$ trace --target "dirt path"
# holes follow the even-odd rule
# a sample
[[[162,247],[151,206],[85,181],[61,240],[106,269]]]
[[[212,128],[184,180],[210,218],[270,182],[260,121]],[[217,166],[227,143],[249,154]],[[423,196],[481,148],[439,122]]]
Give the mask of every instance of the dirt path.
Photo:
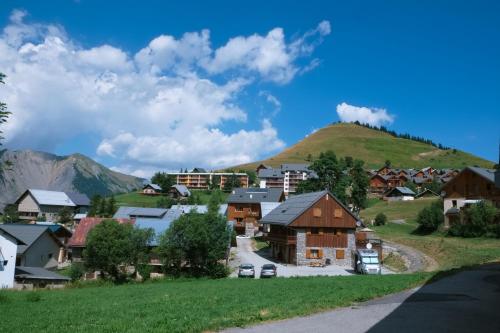
[[[421,271],[434,271],[439,268],[439,264],[432,258],[428,256],[422,252],[411,247],[397,243],[386,241],[384,241],[385,244],[397,250],[406,260],[408,268],[407,273],[411,273]]]

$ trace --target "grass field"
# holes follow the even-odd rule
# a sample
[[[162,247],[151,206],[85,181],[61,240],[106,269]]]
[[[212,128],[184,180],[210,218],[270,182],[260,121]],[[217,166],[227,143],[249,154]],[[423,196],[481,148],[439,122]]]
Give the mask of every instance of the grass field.
[[[116,201],[118,206],[148,207],[157,207],[157,202],[162,196],[149,196],[136,192],[129,192],[131,193],[120,194],[115,196]],[[193,190],[192,192],[200,198],[202,204],[206,204],[209,202],[211,194],[210,192],[201,190]],[[228,195],[227,193],[222,193],[224,202]]]
[[[297,278],[258,280],[237,279],[161,281],[150,283],[131,285],[91,287],[75,289],[30,292],[0,291],[1,332],[190,332],[211,331],[227,327],[232,327],[308,314],[351,304],[413,287],[424,282],[433,275],[426,273],[399,275]]]
[[[492,162],[458,150],[441,150],[427,144],[406,139],[396,138],[386,133],[353,124],[341,123],[325,127],[312,134],[278,154],[265,160],[236,167],[235,169],[254,170],[257,165],[262,163],[276,167],[283,163],[305,163],[309,154],[316,158],[322,151],[333,150],[339,157],[350,156],[365,161],[369,168],[380,168],[386,160],[390,160],[395,167],[418,168],[429,166],[436,168],[462,168],[468,165],[476,165],[486,167],[493,167]]]
[[[423,208],[432,203],[435,199],[420,199],[415,201],[403,202],[380,202],[361,212],[361,215],[365,221],[370,221],[378,212],[382,212],[387,215],[389,220],[400,219],[405,219],[406,223],[402,224],[389,223],[384,226],[370,226],[382,239],[398,243],[412,247],[421,251],[433,258],[437,261],[441,269],[447,269],[471,265],[500,260],[500,240],[488,238],[471,238],[449,237],[442,232],[438,231],[426,236],[413,233],[417,227],[416,218],[419,211]]]

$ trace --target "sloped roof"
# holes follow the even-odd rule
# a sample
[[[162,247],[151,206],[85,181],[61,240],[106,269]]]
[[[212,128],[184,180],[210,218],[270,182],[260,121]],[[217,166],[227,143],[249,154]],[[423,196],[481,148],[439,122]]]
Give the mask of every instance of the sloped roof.
[[[408,195],[413,196],[417,195],[412,190],[406,187],[395,187],[391,189],[384,195],[386,196],[390,195],[392,193],[397,191],[398,192],[403,195]]]
[[[163,216],[168,210],[169,209],[161,208],[137,208],[129,212],[129,216],[132,217],[146,217],[159,218]]]
[[[152,183],[148,183],[150,184],[146,184],[143,188],[144,190],[146,187],[150,187],[154,189],[154,190],[161,191],[162,189],[160,185]]]
[[[0,233],[2,233],[10,237],[14,240],[15,240],[17,245],[26,245],[22,240],[18,238],[14,235],[11,234],[5,230],[1,228],[0,229]]]
[[[112,218],[115,219],[129,219],[129,213],[133,211],[139,207],[124,206],[120,206],[115,213]]]
[[[90,230],[94,228],[98,224],[107,219],[108,218],[86,217],[88,218],[83,218],[77,226],[73,233],[73,234],[68,243],[68,247],[84,247],[85,245],[87,236]],[[133,224],[133,221],[129,219],[114,219],[121,223],[129,223]]]
[[[67,195],[73,203],[77,206],[90,206],[90,200],[87,195],[79,193],[73,192],[66,192]]]
[[[70,198],[65,192],[33,189],[29,189],[25,192],[24,192],[16,202],[17,204],[21,198],[27,193],[31,194],[36,202],[40,205],[61,206],[75,207],[76,206]]]
[[[177,184],[172,186],[172,188],[174,188],[183,196],[190,196],[191,194],[191,193],[187,187],[188,186],[182,185],[179,185]]]
[[[4,230],[7,233],[22,241],[26,245],[18,245],[17,250],[17,254],[23,254],[41,235],[45,232],[50,232],[48,226],[32,224],[1,224],[0,229]]]
[[[262,202],[260,203],[261,207],[261,212],[262,218],[263,218],[270,213],[270,212],[281,204],[281,202]]]
[[[279,202],[283,196],[283,189],[277,188],[235,188],[231,193],[227,200],[228,203],[250,203],[273,202]]]
[[[281,169],[284,171],[304,171],[309,172],[309,164],[299,163],[286,163],[281,165]]]
[[[263,169],[259,170],[258,175],[259,178],[284,178],[284,175],[280,169],[276,169],[270,168],[272,169]]]
[[[30,279],[43,280],[66,281],[70,281],[71,278],[61,275],[43,268],[39,267],[15,266],[15,279]]]
[[[425,189],[414,196],[417,198],[424,196],[426,194],[431,194],[435,196],[439,196],[440,195],[430,189],[428,188]]]
[[[495,182],[495,170],[493,169],[489,169],[477,167],[469,167],[465,168],[468,169],[481,176],[487,180],[491,182]]]
[[[171,210],[162,218],[139,218],[135,220],[135,226],[140,229],[152,229],[154,233],[154,237],[149,244],[151,246],[157,246],[159,242],[159,238],[170,226],[173,222],[179,218],[183,213],[179,210]]]
[[[197,213],[203,214],[208,212],[208,206],[206,205],[181,205],[177,204],[171,206],[171,210],[178,210],[182,212],[183,213],[188,213],[192,211],[193,210]]]

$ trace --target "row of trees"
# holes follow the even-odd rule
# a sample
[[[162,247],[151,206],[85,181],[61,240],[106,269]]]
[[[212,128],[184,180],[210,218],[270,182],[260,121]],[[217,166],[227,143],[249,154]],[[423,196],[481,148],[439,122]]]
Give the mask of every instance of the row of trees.
[[[333,151],[327,151],[319,155],[319,157],[310,164],[309,168],[317,174],[318,178],[311,178],[298,184],[297,192],[301,193],[318,191],[327,189],[332,192],[340,201],[346,205],[352,206],[354,212],[359,213],[360,210],[365,207],[369,181],[368,177],[364,169],[364,162],[348,156],[348,157],[338,159]]]
[[[90,204],[89,211],[87,215],[90,217],[112,217],[115,213],[117,209],[117,205],[114,196],[107,198],[103,197],[99,195],[96,195],[92,197]]]
[[[144,278],[148,278],[149,272],[146,268],[151,256],[158,256],[163,264],[164,272],[174,276],[186,275],[199,277],[208,276],[216,278],[227,276],[227,268],[221,263],[227,256],[231,234],[224,216],[218,214],[218,197],[213,197],[208,206],[208,214],[200,214],[193,212],[182,215],[178,220],[174,221],[168,230],[162,235],[156,235],[159,245],[155,249],[149,245],[155,236],[151,229],[138,229],[127,223],[121,224],[113,220],[105,220],[90,231],[88,235],[84,253],[86,270],[100,270],[104,278],[108,278],[116,282],[122,282],[137,275],[138,270]],[[128,271],[128,267],[135,267],[133,272]]]
[[[389,134],[394,137],[406,139],[414,141],[428,144],[440,149],[445,150],[449,150],[450,148],[443,145],[439,143],[436,143],[429,139],[425,139],[425,138],[412,135],[408,133],[397,133],[396,131],[387,129],[385,126],[380,126],[380,127],[372,125],[366,123],[362,123],[358,121],[355,121],[354,123],[361,126],[371,129],[380,131]]]

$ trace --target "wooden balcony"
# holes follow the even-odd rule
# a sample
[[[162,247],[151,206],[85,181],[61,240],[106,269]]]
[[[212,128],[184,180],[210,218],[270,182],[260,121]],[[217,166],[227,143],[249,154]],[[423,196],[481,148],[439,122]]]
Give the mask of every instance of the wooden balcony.
[[[267,241],[272,242],[281,243],[289,245],[295,245],[296,243],[296,236],[284,235],[278,235],[268,234],[265,238]]]
[[[322,247],[343,248],[347,248],[347,235],[320,234],[307,234],[306,237],[306,247]]]

